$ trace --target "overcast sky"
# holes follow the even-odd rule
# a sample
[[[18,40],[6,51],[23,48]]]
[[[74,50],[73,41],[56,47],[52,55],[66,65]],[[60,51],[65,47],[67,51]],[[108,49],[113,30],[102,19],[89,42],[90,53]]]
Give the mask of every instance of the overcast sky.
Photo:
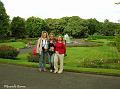
[[[95,18],[100,21],[105,21],[103,20],[108,19],[113,22],[118,22],[119,19],[120,21],[120,5],[113,4],[116,2],[119,2],[120,0],[1,0],[4,4],[8,15],[12,18],[15,16],[19,16],[24,18],[26,19],[31,16],[36,16],[44,19],[45,18],[60,18],[66,16],[80,16],[82,18],[86,19],[91,18]]]

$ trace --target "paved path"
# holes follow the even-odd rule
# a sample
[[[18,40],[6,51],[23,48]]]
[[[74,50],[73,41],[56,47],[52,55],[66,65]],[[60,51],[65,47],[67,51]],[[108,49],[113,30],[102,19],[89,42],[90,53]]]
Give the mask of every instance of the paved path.
[[[23,48],[25,49],[20,49],[20,54],[28,53],[33,52],[33,48]]]
[[[0,64],[0,89],[33,89],[120,89],[120,77],[107,76],[99,75],[86,74],[80,73],[65,72],[62,74],[55,74],[47,72],[39,72],[37,68],[33,68],[20,66],[4,64]]]

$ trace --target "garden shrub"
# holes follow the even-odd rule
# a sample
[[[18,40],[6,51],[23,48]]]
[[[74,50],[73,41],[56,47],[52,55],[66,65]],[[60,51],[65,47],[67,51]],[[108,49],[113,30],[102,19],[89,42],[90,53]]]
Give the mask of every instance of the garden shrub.
[[[39,55],[38,55],[35,57],[32,52],[28,54],[30,55],[27,56],[28,61],[31,62],[37,62],[38,64],[39,60]]]
[[[11,46],[3,45],[1,45],[0,48],[0,58],[8,58],[13,59],[11,58],[16,58],[19,53],[19,50]]]
[[[38,55],[34,56],[33,52],[30,52],[28,56],[27,55],[28,62],[34,62],[38,63],[39,61],[39,56],[41,55],[36,54]],[[48,61],[48,57],[45,58],[46,60],[47,65],[49,62]]]

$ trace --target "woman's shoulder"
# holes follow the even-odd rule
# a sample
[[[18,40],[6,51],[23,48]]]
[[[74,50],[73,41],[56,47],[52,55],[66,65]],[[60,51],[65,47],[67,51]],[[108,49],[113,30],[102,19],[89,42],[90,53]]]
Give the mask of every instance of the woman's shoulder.
[[[39,37],[38,40],[41,40],[41,37]]]

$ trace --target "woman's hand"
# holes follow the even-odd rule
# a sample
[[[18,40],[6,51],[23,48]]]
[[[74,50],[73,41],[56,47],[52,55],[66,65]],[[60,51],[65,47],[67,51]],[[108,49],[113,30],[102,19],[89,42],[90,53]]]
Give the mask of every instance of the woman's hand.
[[[59,54],[57,50],[56,53],[57,54]]]

